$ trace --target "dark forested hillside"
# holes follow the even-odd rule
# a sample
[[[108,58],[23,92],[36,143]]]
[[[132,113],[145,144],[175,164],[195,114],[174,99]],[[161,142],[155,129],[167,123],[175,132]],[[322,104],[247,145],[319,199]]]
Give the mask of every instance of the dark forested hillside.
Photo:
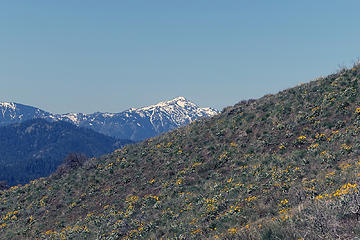
[[[79,152],[84,153],[90,157],[99,156],[108,153],[125,144],[132,141],[117,141],[113,138],[98,133],[91,130],[77,127],[72,124],[60,121],[51,123],[41,119],[36,119],[0,128],[0,181],[3,180],[7,181],[9,185],[23,184],[37,178],[46,176],[55,171],[57,167],[70,152]]]
[[[213,118],[196,121],[187,126],[137,144],[127,146],[101,158],[89,160],[82,166],[59,177],[42,178],[24,186],[4,191],[0,197],[0,236],[5,239],[289,239],[353,239],[360,234],[359,216],[360,212],[359,178],[360,174],[360,140],[359,136],[360,122],[360,65],[350,69],[345,69],[335,74],[271,95],[267,95],[257,100],[243,101],[224,110]]]

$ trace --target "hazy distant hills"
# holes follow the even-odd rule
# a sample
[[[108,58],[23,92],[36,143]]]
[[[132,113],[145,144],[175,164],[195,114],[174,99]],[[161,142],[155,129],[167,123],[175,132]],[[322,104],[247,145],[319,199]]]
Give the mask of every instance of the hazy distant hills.
[[[64,121],[49,122],[43,119],[36,119],[6,126],[0,127],[0,180],[6,180],[11,185],[22,184],[37,178],[47,176],[56,170],[57,166],[62,163],[67,154],[74,152],[79,152],[84,153],[90,157],[100,156],[110,152],[126,144],[133,143],[128,140],[119,140],[96,132],[90,129],[81,128]]]
[[[134,108],[118,113],[103,113],[99,112],[90,114],[77,113],[59,114],[53,114],[34,107],[24,105],[16,103],[0,102],[0,108],[1,112],[0,119],[0,125],[5,125],[31,119],[42,118],[51,121],[57,121],[61,120],[70,122],[78,126],[89,128],[101,133],[121,139],[130,139],[134,141],[138,141],[161,134],[168,131],[187,124],[197,119],[205,117],[210,117],[215,115],[219,112],[212,108],[202,108],[182,97],[179,97],[172,100],[141,108]]]

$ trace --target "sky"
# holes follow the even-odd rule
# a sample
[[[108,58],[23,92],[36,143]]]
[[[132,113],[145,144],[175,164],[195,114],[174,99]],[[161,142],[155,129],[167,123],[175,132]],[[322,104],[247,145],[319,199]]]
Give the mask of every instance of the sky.
[[[0,101],[11,101],[33,106],[55,113],[79,112],[88,113],[99,111],[104,112],[120,112],[132,107],[142,107],[179,96],[183,96],[201,106],[221,109],[245,99],[261,97],[335,72],[358,61],[360,56],[360,14],[360,0],[304,0],[300,1],[278,0],[271,1],[241,0],[151,0],[108,0],[104,1],[92,0],[39,0],[35,1],[21,0],[5,0],[0,2]]]

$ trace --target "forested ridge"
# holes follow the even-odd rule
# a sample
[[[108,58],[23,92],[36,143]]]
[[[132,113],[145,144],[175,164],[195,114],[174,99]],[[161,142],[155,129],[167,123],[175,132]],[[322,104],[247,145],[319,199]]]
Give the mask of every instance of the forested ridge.
[[[91,130],[77,127],[75,125],[65,122],[51,122],[41,119],[35,119],[7,126],[0,127],[0,181],[6,181],[10,186],[27,183],[31,180],[50,175],[65,158],[69,153],[74,152],[84,153],[89,157],[97,157],[109,153],[123,145],[132,142],[127,140],[117,140]]]

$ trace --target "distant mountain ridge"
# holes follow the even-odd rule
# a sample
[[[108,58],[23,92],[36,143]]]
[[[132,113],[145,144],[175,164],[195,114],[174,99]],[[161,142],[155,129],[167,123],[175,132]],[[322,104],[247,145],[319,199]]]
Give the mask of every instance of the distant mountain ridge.
[[[0,126],[3,126],[16,123],[27,120],[38,118],[46,118],[51,114],[47,112],[35,107],[25,105],[12,102],[0,102],[0,108],[1,112],[0,119]]]
[[[183,97],[177,97],[177,98],[146,107],[140,108],[131,108],[125,111],[117,113],[104,113],[98,112],[90,114],[79,113],[53,114],[34,107],[16,103],[8,102],[0,102],[0,108],[1,112],[0,119],[0,126],[3,126],[31,119],[42,118],[51,121],[58,121],[60,120],[70,122],[78,126],[92,129],[103,134],[121,139],[130,139],[134,141],[138,141],[161,134],[168,131],[187,124],[202,117],[211,117],[219,113],[217,110],[209,107],[202,108]]]
[[[133,143],[129,140],[119,140],[102,134],[89,129],[78,127],[73,124],[61,121],[50,122],[40,118],[29,120],[23,122],[0,127],[0,181],[6,180],[10,186],[18,184],[23,184],[40,177],[44,177],[54,172],[68,154],[74,152],[83,153],[90,157],[97,157],[113,151],[123,145]]]

